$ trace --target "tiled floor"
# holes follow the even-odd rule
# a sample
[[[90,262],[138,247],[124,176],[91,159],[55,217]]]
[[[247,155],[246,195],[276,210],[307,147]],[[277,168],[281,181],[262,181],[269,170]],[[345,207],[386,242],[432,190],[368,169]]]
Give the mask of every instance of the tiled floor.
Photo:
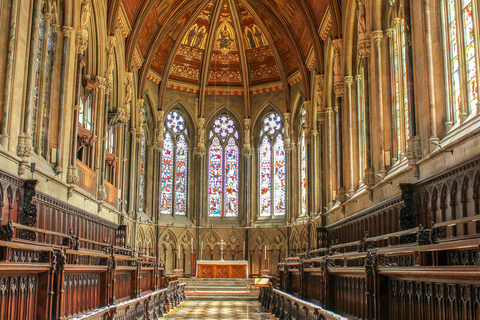
[[[261,308],[259,302],[229,301],[187,301],[166,316],[164,319],[171,319],[169,320],[179,319],[198,320],[196,319],[240,320],[257,320],[276,319],[269,313],[260,312]]]

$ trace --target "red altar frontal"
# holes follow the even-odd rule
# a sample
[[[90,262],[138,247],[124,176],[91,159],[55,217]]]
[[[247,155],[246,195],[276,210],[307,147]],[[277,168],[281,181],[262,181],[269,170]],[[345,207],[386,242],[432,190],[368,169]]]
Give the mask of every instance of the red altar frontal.
[[[225,261],[221,260],[219,261],[197,261],[197,278],[212,278],[235,279],[242,279],[248,277],[248,261]]]

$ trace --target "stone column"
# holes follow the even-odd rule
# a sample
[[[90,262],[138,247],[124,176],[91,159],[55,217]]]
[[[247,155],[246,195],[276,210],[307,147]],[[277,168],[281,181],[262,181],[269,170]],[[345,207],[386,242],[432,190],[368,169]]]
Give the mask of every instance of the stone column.
[[[206,191],[208,187],[208,170],[206,167],[205,158],[206,154],[205,135],[205,118],[197,118],[197,144],[195,148],[194,148],[195,182],[198,192],[198,196],[194,198],[196,198],[196,203],[195,207],[196,209],[195,216],[197,225],[205,224],[207,217],[207,213],[205,209],[208,205],[208,195]]]
[[[383,36],[383,30],[377,30],[373,32],[374,45],[375,61],[375,72],[377,91],[377,106],[378,120],[379,152],[380,156],[379,163],[379,172],[382,176],[386,176],[385,161],[385,153],[384,130],[384,121],[383,98],[383,92],[382,69],[382,58],[381,47]]]
[[[130,155],[129,168],[128,173],[129,171],[128,179],[124,179],[126,183],[128,181],[129,192],[128,193],[128,213],[132,218],[135,211],[136,204],[135,201],[135,192],[136,188],[135,179],[136,153],[136,149],[137,142],[136,144],[137,131],[136,127],[132,126],[129,132],[130,138],[129,136],[130,142]]]
[[[8,148],[9,140],[9,131],[10,113],[12,94],[13,79],[14,63],[14,59],[16,52],[17,23],[18,15],[18,8],[19,0],[11,0],[10,22],[9,39],[8,43],[7,62],[5,73],[5,89],[4,108],[2,118],[2,130],[0,136],[0,143],[6,148]]]
[[[357,141],[354,133],[355,123],[355,113],[353,101],[352,87],[354,79],[353,76],[346,76],[344,80],[345,82],[346,94],[348,113],[348,120],[349,150],[350,154],[349,158],[350,180],[349,179],[350,188],[348,192],[351,197],[355,192],[356,187],[355,174],[355,161],[356,157],[354,157],[356,148],[355,141]]]
[[[252,210],[252,200],[251,200],[255,193],[252,181],[253,174],[252,169],[253,165],[252,163],[253,153],[253,149],[250,142],[251,140],[251,135],[250,131],[251,125],[251,119],[247,118],[243,120],[245,129],[244,134],[244,146],[242,150],[242,154],[244,159],[244,181],[245,179],[244,188],[244,193],[245,197],[244,202],[244,226],[247,226],[247,224],[253,225],[254,217]]]
[[[35,82],[35,77],[37,65],[37,53],[38,49],[41,8],[42,0],[34,0],[33,5],[32,20],[32,24],[29,47],[28,60],[28,71],[26,81],[24,115],[23,121],[18,139],[17,150],[17,155],[22,158],[19,168],[18,174],[23,175],[30,158],[32,150],[32,116]]]
[[[41,61],[38,67],[39,72],[38,89],[36,104],[37,108],[36,113],[36,117],[38,125],[34,127],[36,132],[32,132],[32,138],[34,137],[35,141],[32,141],[34,150],[40,158],[42,156],[41,143],[41,134],[43,122],[43,114],[45,106],[44,104],[45,98],[46,75],[49,70],[46,70],[47,61],[49,46],[49,36],[51,23],[53,16],[51,13],[42,13],[43,25],[43,40],[40,47],[41,55]],[[32,108],[32,121],[34,121],[33,118],[33,105]],[[49,78],[49,82],[53,82],[51,78]]]
[[[413,167],[414,176],[418,178],[420,175],[419,168],[417,164],[417,161],[422,158],[421,140],[417,133],[416,118],[415,91],[414,93],[413,57],[411,23],[411,14],[410,10],[411,4],[411,0],[404,1],[404,20],[405,28],[404,26],[405,46],[405,55],[407,74],[407,90],[409,105],[408,121],[409,123],[409,135],[407,143],[407,158],[409,162],[409,166]]]
[[[60,87],[59,110],[58,128],[57,145],[56,163],[54,171],[57,175],[63,171],[62,167],[63,157],[64,134],[65,124],[65,108],[66,100],[65,96],[67,80],[67,74],[68,64],[70,52],[70,46],[71,36],[73,31],[72,27],[66,26],[62,27],[63,39],[63,49],[62,58]]]
[[[334,149],[335,143],[335,119],[334,108],[330,106],[326,107],[327,121],[327,128],[328,132],[327,137],[327,149],[328,155],[329,173],[328,171],[329,179],[329,186],[327,200],[329,209],[333,206],[336,195],[334,195],[334,189],[336,191],[336,180],[335,182],[336,174],[336,153]]]
[[[318,152],[316,158],[317,159],[318,173],[316,177],[318,180],[316,184],[318,189],[316,194],[317,200],[317,209],[321,212],[323,211],[324,201],[324,194],[323,190],[324,182],[324,175],[325,161],[323,156],[323,152],[325,132],[325,122],[324,87],[324,82],[325,78],[324,75],[318,75],[316,80],[317,85],[316,86],[317,102],[318,106],[317,111],[317,121],[318,135],[319,135],[317,144],[318,144],[317,148]]]
[[[291,135],[292,131],[291,126],[291,113],[287,112],[288,113],[284,113],[285,141],[286,159],[286,163],[288,170],[286,171],[287,175],[286,184],[286,223],[293,221],[293,201],[290,200],[293,198],[292,188],[293,182],[293,174],[294,170],[292,152],[295,148],[295,143],[291,139]]]
[[[362,70],[361,78],[357,79],[359,81],[361,92],[362,102],[364,106],[365,140],[365,162],[364,173],[363,182],[369,190],[375,183],[375,177],[372,164],[370,118],[370,114],[369,71],[369,59],[371,51],[370,38],[367,34],[363,34],[359,36],[358,49],[358,54],[360,58],[360,70]]]
[[[312,117],[309,116],[314,114],[312,108],[312,101],[304,101],[304,106],[307,111],[306,118],[305,134],[307,167],[306,178],[307,176],[307,211],[306,215],[309,216],[313,210],[312,206],[313,202],[314,194],[314,180],[313,171],[314,164],[312,140]]]
[[[436,112],[435,103],[434,69],[433,45],[432,34],[432,26],[431,7],[431,0],[424,0],[425,20],[426,47],[427,59],[428,84],[429,102],[430,124],[430,133],[429,142],[435,142],[439,140],[437,134]],[[430,147],[434,148],[434,145],[430,143]]]
[[[394,61],[395,57],[394,46],[394,41],[393,37],[394,33],[394,29],[386,29],[386,35],[388,40],[389,56],[389,68],[390,72],[389,76],[390,82],[389,81],[390,87],[391,121],[392,149],[392,165],[398,160],[398,146],[396,116],[396,97],[395,66]]]
[[[106,177],[106,153],[109,127],[108,126],[108,101],[110,90],[106,79],[102,77],[97,76],[96,79],[99,84],[97,93],[98,97],[98,101],[97,106],[99,111],[103,110],[102,118],[99,127],[99,133],[101,133],[100,142],[98,145],[99,150],[98,151],[100,156],[99,161],[96,165],[99,169],[98,176],[98,180],[97,199],[101,201],[105,200],[107,197],[104,181]]]

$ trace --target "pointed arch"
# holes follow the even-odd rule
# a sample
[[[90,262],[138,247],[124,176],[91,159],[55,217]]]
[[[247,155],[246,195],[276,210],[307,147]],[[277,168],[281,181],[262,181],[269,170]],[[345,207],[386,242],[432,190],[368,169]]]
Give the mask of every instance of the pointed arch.
[[[254,236],[253,236],[249,242],[249,250],[252,251],[260,250],[261,251],[263,250],[264,246],[268,244],[268,238],[265,233],[261,230],[257,230],[257,231]]]

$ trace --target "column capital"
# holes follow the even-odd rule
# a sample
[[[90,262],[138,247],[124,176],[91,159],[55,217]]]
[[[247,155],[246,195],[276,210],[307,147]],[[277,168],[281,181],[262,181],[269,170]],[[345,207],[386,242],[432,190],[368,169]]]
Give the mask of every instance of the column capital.
[[[383,33],[385,33],[381,30],[376,30],[374,31],[373,32],[373,37],[374,41],[381,41],[383,38]]]
[[[361,74],[359,74],[355,76],[355,81],[358,82],[362,81],[363,77]]]
[[[333,107],[330,106],[326,108],[326,113],[328,114],[332,114],[334,111]]]
[[[63,26],[62,29],[63,36],[66,37],[70,38],[72,34],[73,30],[73,28],[68,26]]]
[[[370,38],[369,34],[360,34],[359,37],[357,48],[359,57],[362,58],[369,57],[371,52],[371,47]]]
[[[352,76],[346,76],[344,79],[345,84],[348,86],[352,85],[354,81],[354,77]]]
[[[392,28],[388,28],[390,29],[387,29],[385,33],[388,38],[392,38],[393,37],[393,33],[394,29]]]

